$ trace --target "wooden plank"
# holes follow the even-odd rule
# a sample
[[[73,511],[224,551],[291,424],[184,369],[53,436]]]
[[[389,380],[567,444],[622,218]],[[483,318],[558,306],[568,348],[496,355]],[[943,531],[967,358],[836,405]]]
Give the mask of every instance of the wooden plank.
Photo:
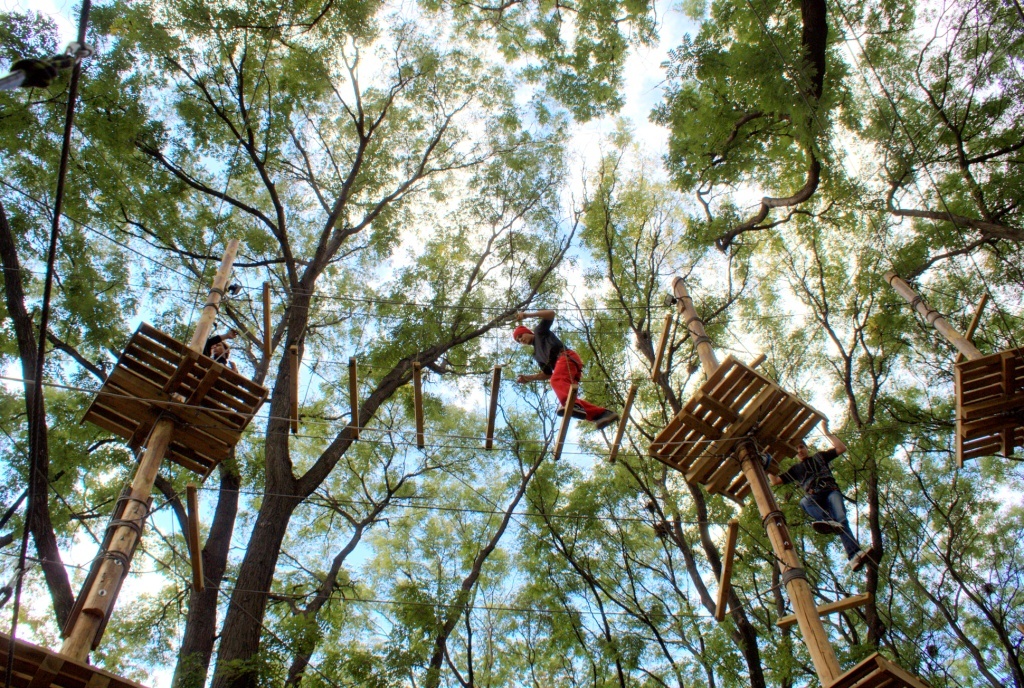
[[[264,359],[269,362],[272,352],[271,308],[270,289],[270,282],[264,281],[262,291],[263,323],[263,338],[262,345]]]
[[[746,408],[740,420],[732,424],[722,438],[714,442],[692,466],[686,474],[687,481],[691,483],[703,483],[706,477],[716,466],[722,460],[728,457],[731,452],[731,448],[737,439],[745,436],[759,419],[758,414],[761,408],[770,404],[778,389],[772,385],[763,388],[761,392],[753,402]]]
[[[425,446],[424,415],[423,410],[422,387],[422,373],[421,366],[419,362],[412,363],[413,381],[413,392],[416,433],[416,447],[422,450]]]
[[[715,618],[720,624],[725,618],[728,596],[731,585],[731,578],[739,525],[738,519],[734,518],[729,521],[727,529],[726,542],[715,610]]]
[[[60,672],[65,662],[64,658],[55,654],[46,654],[39,664],[34,676],[29,684],[29,688],[50,688],[51,682]]]
[[[871,593],[863,593],[815,607],[820,617],[826,615],[861,606],[870,602],[872,598]],[[785,628],[794,624],[798,621],[796,614],[791,614],[777,619],[776,626],[780,628]]]
[[[964,335],[967,340],[973,343],[973,337],[980,320],[981,316],[989,298],[988,292],[985,292],[980,299],[970,322],[967,330]],[[958,352],[955,362],[959,363],[967,359],[962,352]]]
[[[1016,376],[1016,358],[1012,352],[1002,352],[1002,380],[1003,394],[1006,396],[1011,396],[1017,391]]]
[[[197,485],[189,483],[186,487],[189,553],[192,566],[193,581],[193,589],[197,592],[202,592],[204,588],[204,576],[200,536],[198,494]]]
[[[207,394],[211,391],[225,369],[223,365],[218,363],[208,369],[200,382],[195,388],[188,398],[186,403],[190,405],[198,405],[203,402]]]
[[[357,362],[355,357],[350,357],[348,365],[349,369],[349,383],[350,405],[351,411],[350,426],[353,431],[353,438],[358,440],[360,435],[359,416],[358,381],[357,370]]]
[[[774,384],[769,381],[756,375],[746,382],[746,387],[736,397],[732,403],[732,407],[741,413],[746,404],[766,385]]]
[[[730,423],[734,422],[740,418],[737,412],[714,397],[709,393],[702,390],[695,397],[698,404],[707,407],[712,410],[721,418]]]
[[[654,364],[652,369],[651,380],[654,382],[658,382],[660,375],[660,370],[669,336],[673,315],[670,313],[665,315],[664,320],[663,328],[660,341],[655,355]]]
[[[493,449],[494,441],[493,443],[496,420],[496,415],[498,406],[502,365],[495,365],[492,372],[488,417],[486,429],[485,448],[487,451]]]
[[[572,384],[564,406],[565,410],[559,430],[556,441],[553,455],[554,461],[559,461],[564,445],[572,415],[572,410],[577,397],[578,389],[578,384]]]
[[[1024,394],[1020,394],[1008,399],[1004,398],[995,398],[987,401],[971,404],[963,404],[961,407],[961,412],[958,417],[965,421],[972,421],[978,419],[982,419],[992,415],[1010,412],[1019,408],[1024,407]]]
[[[171,394],[175,393],[183,382],[189,375],[198,360],[199,354],[190,350],[182,359],[177,368],[165,384],[162,390],[164,393]]]
[[[637,390],[637,386],[634,382],[628,390],[612,444],[609,455],[609,462],[614,463],[616,460],[619,448],[626,429],[630,414],[631,409]]]

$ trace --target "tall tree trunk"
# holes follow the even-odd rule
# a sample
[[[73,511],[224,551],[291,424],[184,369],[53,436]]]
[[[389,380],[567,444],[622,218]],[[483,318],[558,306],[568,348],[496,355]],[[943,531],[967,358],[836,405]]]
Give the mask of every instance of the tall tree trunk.
[[[172,683],[173,688],[201,688],[205,685],[216,636],[217,607],[220,590],[227,564],[233,530],[237,512],[241,479],[236,467],[222,463],[220,467],[221,478],[216,510],[207,540],[202,552],[202,558],[205,587],[201,593],[192,592],[190,600],[185,630]]]
[[[3,265],[5,302],[15,330],[23,377],[29,433],[37,432],[40,439],[34,467],[30,466],[29,473],[31,477],[26,524],[32,535],[50,595],[58,625],[64,627],[74,605],[74,597],[68,576],[62,561],[49,509],[49,459],[45,407],[45,400],[40,400],[41,415],[35,419],[33,412],[35,397],[34,379],[38,358],[38,343],[35,336],[33,319],[25,307],[25,296],[17,250],[3,205],[0,203],[0,261]]]

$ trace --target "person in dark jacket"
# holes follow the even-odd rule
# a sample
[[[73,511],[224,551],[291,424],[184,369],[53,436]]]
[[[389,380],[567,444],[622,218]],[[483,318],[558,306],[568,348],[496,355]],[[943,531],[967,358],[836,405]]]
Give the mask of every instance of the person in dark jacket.
[[[554,310],[541,310],[534,312],[521,312],[516,314],[517,322],[532,317],[541,318],[534,330],[520,324],[513,330],[513,339],[519,344],[533,347],[533,356],[542,373],[528,375],[524,374],[517,377],[516,382],[521,384],[536,381],[549,381],[561,405],[557,415],[563,415],[571,385],[580,382],[583,364],[577,353],[570,350],[550,331],[556,314]],[[581,399],[577,397],[571,416],[593,422],[596,429],[601,429],[617,421],[620,417],[614,412]]]
[[[234,338],[238,336],[237,330],[231,329],[227,333],[210,337],[205,343],[203,354],[211,358],[216,362],[237,371],[237,367],[233,362],[229,361],[230,353],[230,346],[226,340]]]
[[[826,422],[823,435],[833,444],[831,449],[810,454],[808,447],[802,440],[798,446],[798,463],[778,476],[771,476],[772,484],[779,485],[789,483],[799,483],[806,494],[800,501],[800,505],[813,521],[812,526],[816,532],[824,534],[838,534],[848,559],[848,566],[854,571],[860,570],[867,558],[868,550],[862,550],[850,528],[844,504],[844,497],[831,471],[829,464],[846,451],[847,447],[840,438],[830,432]]]

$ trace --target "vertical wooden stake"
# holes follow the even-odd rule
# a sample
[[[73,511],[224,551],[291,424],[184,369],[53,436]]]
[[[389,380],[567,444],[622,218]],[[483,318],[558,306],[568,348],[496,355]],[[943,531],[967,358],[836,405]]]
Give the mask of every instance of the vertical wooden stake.
[[[571,384],[568,397],[564,406],[564,413],[554,449],[554,460],[558,461],[562,452],[578,391],[578,384]]]
[[[291,408],[290,429],[293,434],[297,434],[299,425],[298,413],[299,399],[299,367],[298,346],[293,344],[289,346],[289,352],[291,383]]]
[[[492,374],[490,402],[488,412],[488,416],[485,445],[485,449],[489,450],[493,449],[493,441],[496,419],[496,414],[498,405],[502,365],[495,365]]]
[[[658,347],[656,353],[652,373],[651,380],[657,383],[660,375],[660,369],[663,359],[669,337],[670,329],[673,315],[670,313],[665,315],[663,329]]]
[[[189,483],[186,487],[186,495],[188,530],[187,534],[193,577],[193,587],[196,592],[202,592],[204,588],[204,577],[200,537],[200,530],[197,485]]]
[[[682,278],[676,277],[673,281],[673,292],[677,300],[679,311],[684,317],[689,334],[693,338],[695,347],[705,375],[709,378],[719,366],[719,364],[703,325],[696,312]]]
[[[729,592],[731,584],[731,578],[739,525],[738,520],[734,518],[729,521],[726,539],[726,543],[715,611],[715,618],[720,624],[725,618]]]
[[[633,383],[628,390],[623,409],[622,409],[618,425],[609,455],[609,462],[613,463],[616,461],[617,453],[627,425],[632,404],[634,400],[637,389],[637,385]]]
[[[264,358],[269,361],[272,349],[271,312],[270,287],[270,283],[265,281],[263,284],[262,301],[263,305],[263,350]]]
[[[355,357],[350,357],[349,362],[349,386],[351,410],[351,418],[350,425],[353,430],[354,439],[359,439],[360,430],[359,419],[358,379],[357,376],[357,363]]]
[[[423,411],[422,388],[422,369],[420,363],[414,362],[412,365],[413,373],[414,395],[414,404],[416,431],[416,447],[422,450],[425,446],[424,417]]]

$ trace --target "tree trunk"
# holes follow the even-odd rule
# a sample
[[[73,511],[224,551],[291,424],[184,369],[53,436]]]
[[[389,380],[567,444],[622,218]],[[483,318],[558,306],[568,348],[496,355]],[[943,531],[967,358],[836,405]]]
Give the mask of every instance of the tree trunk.
[[[202,552],[202,557],[205,586],[201,593],[192,592],[184,635],[172,683],[173,688],[201,688],[205,685],[216,636],[217,607],[220,589],[227,563],[233,529],[236,517],[241,480],[236,468],[222,463],[220,467],[221,477],[218,501],[208,538]]]

